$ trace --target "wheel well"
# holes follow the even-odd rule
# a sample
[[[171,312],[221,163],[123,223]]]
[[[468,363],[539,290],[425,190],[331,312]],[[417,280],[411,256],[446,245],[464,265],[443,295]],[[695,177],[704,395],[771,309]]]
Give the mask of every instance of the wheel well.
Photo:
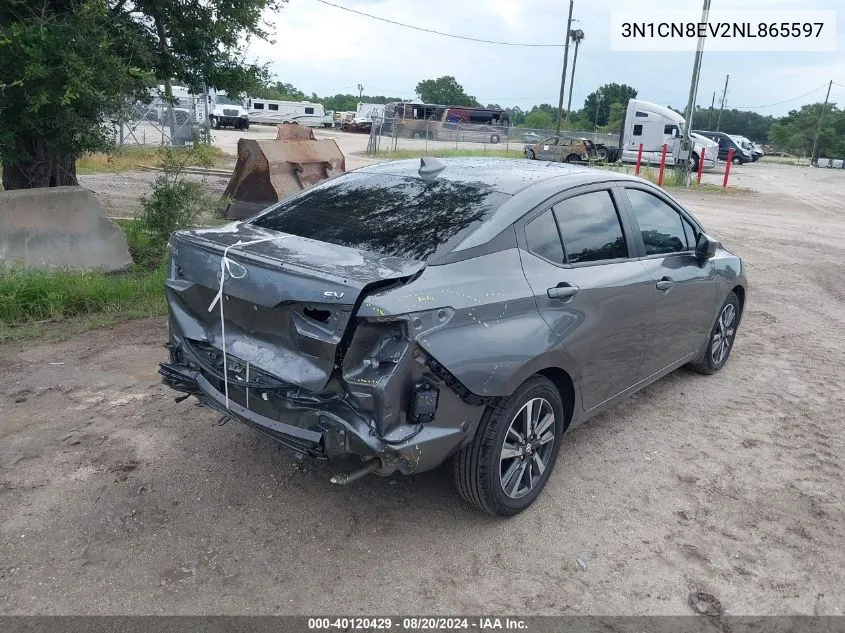
[[[572,419],[574,411],[575,397],[574,384],[568,373],[562,369],[554,367],[550,367],[537,373],[552,381],[561,395],[565,411],[566,419],[566,425],[568,426]]]
[[[739,286],[734,287],[732,291],[736,294],[738,299],[740,311],[740,318],[742,315],[744,310],[745,298],[745,290],[742,286],[738,285]]]

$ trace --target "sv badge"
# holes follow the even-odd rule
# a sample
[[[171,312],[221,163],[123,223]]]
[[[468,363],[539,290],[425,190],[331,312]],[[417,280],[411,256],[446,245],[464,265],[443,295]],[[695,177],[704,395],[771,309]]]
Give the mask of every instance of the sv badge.
[[[323,294],[324,298],[329,299],[341,300],[345,293],[341,292],[331,291],[324,291]]]

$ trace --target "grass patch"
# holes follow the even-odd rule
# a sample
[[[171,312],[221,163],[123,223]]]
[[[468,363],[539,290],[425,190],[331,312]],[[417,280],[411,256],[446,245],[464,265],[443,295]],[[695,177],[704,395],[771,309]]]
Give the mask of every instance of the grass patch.
[[[70,318],[89,317],[86,321],[92,327],[101,322],[113,323],[123,320],[165,314],[166,308],[163,287],[167,272],[164,264],[153,270],[132,270],[122,273],[107,274],[101,271],[91,271],[82,273],[65,271],[48,272],[13,269],[0,271],[0,342],[35,337],[47,324],[61,322]]]
[[[523,158],[523,153],[522,149],[492,149],[488,150],[468,149],[433,149],[429,151],[410,149],[398,149],[396,150],[379,150],[376,156],[380,158],[395,160],[418,158],[425,156],[441,157],[445,158],[452,157],[491,157],[514,158]]]
[[[810,166],[811,164],[810,158],[802,158],[791,156],[773,156],[765,155],[760,158],[759,162],[763,163],[787,165],[800,166]]]
[[[18,268],[0,269],[0,343],[43,337],[59,339],[97,327],[107,327],[126,320],[166,314],[164,287],[167,271],[160,248],[154,245],[139,223],[134,220],[117,220],[125,232],[135,264],[126,272],[108,273],[97,270],[83,272],[26,270]]]
[[[156,146],[125,146],[120,147],[109,153],[95,153],[86,155],[77,161],[77,174],[84,175],[99,173],[115,173],[124,171],[135,170],[139,164],[150,165],[158,165],[161,161],[163,148]],[[174,154],[178,156],[190,156],[187,166],[203,166],[216,165],[223,166],[226,162],[225,155],[221,149],[211,145],[199,144],[193,148],[184,148],[173,149]]]

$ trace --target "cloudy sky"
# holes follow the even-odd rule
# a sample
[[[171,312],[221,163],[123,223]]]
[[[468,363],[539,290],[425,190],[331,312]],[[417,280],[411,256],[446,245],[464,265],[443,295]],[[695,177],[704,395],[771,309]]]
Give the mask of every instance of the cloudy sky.
[[[527,108],[536,103],[557,103],[563,54],[562,48],[534,48],[494,45],[457,40],[403,28],[344,11],[315,0],[293,0],[272,19],[276,43],[252,42],[249,54],[271,64],[272,71],[281,79],[310,94],[356,93],[360,81],[366,93],[412,97],[418,80],[454,74],[467,92],[483,102]],[[697,104],[707,107],[715,90],[718,100],[727,72],[730,76],[727,107],[754,109],[762,114],[782,115],[804,103],[822,101],[828,79],[845,85],[845,4],[840,0],[712,0],[712,9],[839,9],[836,53],[705,53]],[[667,105],[685,107],[693,61],[693,53],[623,53],[610,51],[610,13],[613,9],[648,8],[700,8],[700,0],[636,0],[575,0],[574,23],[587,35],[579,50],[572,107],[582,107],[585,96],[607,82],[627,83],[637,89],[641,98]],[[463,36],[522,43],[562,43],[568,3],[564,0],[330,0],[336,4],[396,21]],[[845,106],[845,87],[834,85],[830,100]]]

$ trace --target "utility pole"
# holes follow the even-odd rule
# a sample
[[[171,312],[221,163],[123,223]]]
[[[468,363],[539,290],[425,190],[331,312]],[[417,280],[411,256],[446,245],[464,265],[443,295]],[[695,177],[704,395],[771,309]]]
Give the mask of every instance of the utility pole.
[[[359,96],[359,103],[362,97],[362,92],[364,87],[362,84],[358,83],[357,88],[358,86]]]
[[[813,146],[811,157],[811,165],[816,165],[817,159],[817,153],[818,143],[824,115],[827,108],[831,88],[833,82],[832,79],[829,83],[826,96],[821,113],[820,112],[819,120]]]
[[[711,100],[711,105],[709,110],[708,121],[708,127],[707,125],[708,131],[711,127],[712,121],[712,115],[714,110],[716,91],[714,91]]]
[[[594,120],[594,130],[596,134],[598,132],[598,128],[597,121],[601,103],[603,96],[599,89],[597,92],[597,106],[595,115]]]
[[[575,43],[575,47],[572,67],[570,81],[568,102],[565,119],[568,124],[570,118],[571,106],[574,84],[574,77],[576,68],[578,51],[580,43],[584,38],[584,32],[580,29],[569,31],[569,36]]]
[[[726,99],[727,88],[728,88],[729,75],[726,75],[726,79],[722,97],[720,107],[719,114],[717,120],[716,130],[714,131],[719,131],[720,124],[722,112],[724,108]]]
[[[562,110],[565,91],[565,84],[568,60],[569,40],[569,33],[571,29],[573,7],[574,5],[574,0],[569,0],[569,10],[566,31],[565,30],[566,36],[563,67],[561,78],[561,82],[558,109],[556,127],[556,134],[560,134],[562,119]]]
[[[692,75],[686,112],[681,149],[686,152],[688,157],[684,162],[683,172],[689,173],[691,167],[689,156],[692,151],[692,145],[690,141],[690,134],[693,126],[693,122],[695,111],[695,105],[697,98],[697,94],[705,37],[701,35],[698,39]],[[710,0],[703,0],[703,5],[701,23],[706,24],[709,16]]]

